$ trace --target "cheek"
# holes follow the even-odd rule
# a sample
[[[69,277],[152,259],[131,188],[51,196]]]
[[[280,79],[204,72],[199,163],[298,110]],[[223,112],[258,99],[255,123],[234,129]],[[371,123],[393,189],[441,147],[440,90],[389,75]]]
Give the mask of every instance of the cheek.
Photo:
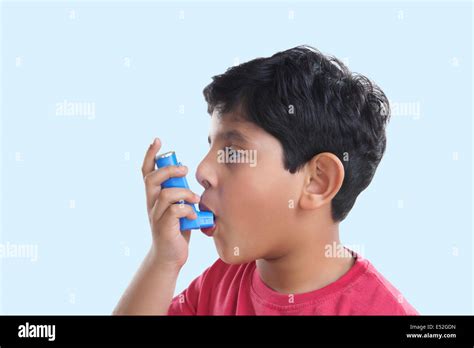
[[[249,172],[234,178],[230,183],[225,185],[222,200],[223,204],[221,208],[225,217],[225,226],[223,226],[222,235],[215,239],[217,249],[222,259],[230,264],[232,259],[237,262],[243,262],[247,259],[251,260],[262,257],[269,251],[282,244],[288,235],[287,225],[291,224],[293,211],[291,207],[291,200],[296,204],[296,198],[291,190],[291,184],[286,175],[274,176],[256,172]]]
[[[265,204],[266,198],[264,190],[257,189],[259,185],[252,185],[253,178],[248,175],[236,175],[222,186],[221,196],[219,200],[219,204],[221,221],[217,232],[214,237],[214,240],[219,257],[225,262],[229,264],[238,264],[252,261],[256,259],[259,252],[264,244],[265,237],[265,233],[262,229],[261,218],[265,213]]]
[[[271,202],[266,186],[263,186],[259,177],[254,175],[242,175],[239,179],[233,180],[226,190],[225,208],[228,214],[230,221],[227,222],[240,231],[239,233],[245,234],[260,226],[261,219],[268,214],[267,208]]]

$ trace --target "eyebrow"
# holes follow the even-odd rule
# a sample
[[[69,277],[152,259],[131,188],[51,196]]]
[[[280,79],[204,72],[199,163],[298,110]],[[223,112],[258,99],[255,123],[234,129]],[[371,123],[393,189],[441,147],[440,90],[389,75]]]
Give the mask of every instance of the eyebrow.
[[[250,140],[242,133],[236,130],[232,130],[217,134],[217,139],[221,139],[224,141],[235,141],[247,144],[248,143],[250,143]],[[208,138],[208,143],[211,144],[211,139],[209,135]]]

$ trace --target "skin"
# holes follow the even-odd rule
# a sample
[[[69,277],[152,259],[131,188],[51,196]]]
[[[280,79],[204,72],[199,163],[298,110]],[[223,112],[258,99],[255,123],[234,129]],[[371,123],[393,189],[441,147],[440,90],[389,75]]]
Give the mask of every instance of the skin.
[[[354,262],[354,258],[325,258],[325,245],[340,244],[339,235],[339,224],[334,222],[331,215],[331,201],[342,185],[344,177],[344,167],[336,155],[329,153],[318,154],[299,171],[293,174],[283,168],[283,148],[277,139],[252,123],[241,120],[238,115],[219,115],[215,112],[211,117],[210,150],[198,167],[195,178],[206,188],[201,201],[217,215],[217,227],[212,236],[214,240],[218,254],[223,261],[230,264],[240,264],[256,260],[257,268],[261,278],[271,288],[284,294],[296,294],[318,289],[335,281],[348,271]],[[247,163],[219,163],[216,159],[218,150],[227,146],[239,150],[257,150],[257,165],[252,167]],[[221,135],[231,131],[237,131],[245,135],[246,139],[224,139]]]
[[[174,188],[161,190],[160,184],[170,177],[187,175],[187,168],[180,172],[178,167],[167,167],[155,170],[154,158],[161,148],[161,142],[158,138],[152,143],[146,153],[142,169],[147,199],[147,208],[153,240],[150,250],[136,274],[114,310],[113,314],[166,314],[172,299],[178,275],[188,256],[190,231],[179,232],[179,217],[197,218],[189,205],[172,204],[182,200],[205,204],[216,215],[216,228],[212,236],[220,259],[229,264],[238,264],[255,261],[259,275],[265,284],[276,291],[286,294],[296,294],[319,289],[335,281],[348,271],[354,263],[353,257],[339,258],[325,257],[325,246],[334,244],[339,245],[339,225],[331,218],[331,201],[341,187],[344,177],[344,169],[341,162],[333,153],[322,153],[315,156],[299,171],[293,174],[283,168],[283,150],[277,139],[252,123],[243,120],[238,113],[219,116],[216,112],[212,114],[209,138],[210,146],[209,151],[198,166],[196,173],[197,180],[206,189],[200,199],[191,190]],[[248,163],[219,163],[218,151],[227,147],[232,151],[245,150],[256,151],[257,157],[256,165],[252,166]]]

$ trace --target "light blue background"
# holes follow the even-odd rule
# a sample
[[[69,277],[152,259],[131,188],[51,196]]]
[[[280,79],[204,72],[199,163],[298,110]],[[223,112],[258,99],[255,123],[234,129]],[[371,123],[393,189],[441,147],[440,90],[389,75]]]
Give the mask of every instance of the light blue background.
[[[202,192],[194,177],[195,168],[208,149],[207,140],[209,121],[201,89],[217,74],[234,64],[307,43],[347,61],[351,70],[363,73],[379,83],[394,104],[419,103],[420,114],[394,114],[388,129],[388,149],[374,180],[341,227],[342,242],[362,246],[365,256],[388,278],[422,314],[473,314],[472,171],[472,3],[441,2],[397,2],[378,4],[371,2],[245,2],[241,3],[191,2],[67,2],[8,2],[1,3],[1,187],[0,243],[35,244],[38,248],[38,261],[11,257],[0,259],[0,314],[110,314],[147,252],[151,240],[140,168],[145,149],[156,135],[164,141],[163,151],[176,150],[181,161],[191,167],[190,188]],[[178,280],[176,294],[218,258],[212,240],[196,230],[191,239],[190,257]],[[65,100],[95,103],[95,118],[56,116],[56,104]]]

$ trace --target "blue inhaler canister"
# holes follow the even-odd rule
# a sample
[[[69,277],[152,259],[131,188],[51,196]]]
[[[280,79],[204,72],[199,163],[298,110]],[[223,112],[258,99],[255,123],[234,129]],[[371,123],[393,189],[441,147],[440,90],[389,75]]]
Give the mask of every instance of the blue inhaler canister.
[[[197,219],[193,220],[186,218],[180,218],[180,230],[182,231],[194,229],[207,228],[214,226],[214,216],[212,212],[206,211],[201,211],[201,212],[196,209],[195,205],[187,202],[183,203],[190,205],[197,214]],[[171,165],[181,165],[181,163],[178,163],[176,155],[174,151],[171,151],[157,156],[156,155],[155,162],[158,168],[165,167]],[[184,188],[189,189],[186,177],[172,177],[165,181],[161,185],[162,189],[169,188]]]

